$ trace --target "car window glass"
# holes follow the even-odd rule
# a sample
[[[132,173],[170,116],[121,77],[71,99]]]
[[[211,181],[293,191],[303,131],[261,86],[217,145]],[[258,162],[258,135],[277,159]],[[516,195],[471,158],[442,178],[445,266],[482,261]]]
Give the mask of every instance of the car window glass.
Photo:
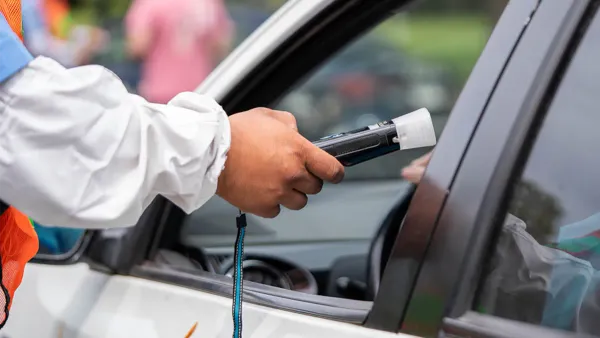
[[[596,16],[571,61],[544,118],[522,173],[515,182],[514,191],[509,200],[509,210],[491,263],[486,268],[486,277],[477,309],[482,312],[510,319],[558,329],[600,335],[600,191],[600,158],[598,148],[600,137],[596,127],[600,124],[600,30],[600,16]]]
[[[431,111],[437,135],[441,134],[453,104],[486,42],[496,18],[491,19],[487,7],[477,2],[450,10],[423,2],[424,6],[394,16],[348,45],[324,63],[302,83],[270,108],[288,110],[296,116],[300,133],[312,140],[334,133],[393,118],[423,107]],[[307,207],[300,211],[283,210],[276,219],[263,219],[249,214],[244,248],[249,266],[243,277],[265,284],[275,285],[299,291],[335,297],[354,297],[341,293],[338,277],[347,277],[361,285],[365,281],[367,268],[366,257],[374,237],[384,217],[409,186],[400,177],[402,167],[429,149],[420,149],[392,154],[348,169],[345,181],[338,185],[326,185],[319,195],[311,196]],[[237,209],[215,196],[201,208],[186,218],[179,236],[178,250],[191,258],[199,248],[205,253],[213,271],[223,274],[231,273],[233,246],[236,234],[235,219]],[[317,287],[306,281],[313,277]]]

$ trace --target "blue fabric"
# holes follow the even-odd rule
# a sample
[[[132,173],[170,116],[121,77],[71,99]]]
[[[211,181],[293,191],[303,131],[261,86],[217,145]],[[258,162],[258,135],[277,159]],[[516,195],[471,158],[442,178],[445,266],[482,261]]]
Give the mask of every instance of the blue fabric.
[[[17,35],[11,29],[3,15],[0,15],[0,83],[5,81],[27,65],[33,58],[22,43]]]
[[[68,228],[52,227],[47,227],[35,222],[33,222],[39,240],[40,250],[42,252],[50,254],[63,254],[68,252],[75,247],[85,230]]]
[[[585,237],[591,234],[600,230],[600,213],[596,213],[583,220],[560,227],[559,230],[557,242],[561,242],[567,240]]]
[[[586,318],[582,318],[583,314],[589,312],[589,302],[595,302],[597,292],[600,281],[600,252],[597,245],[590,247],[581,245],[580,252],[559,252],[553,258],[552,267],[549,274],[549,290],[546,300],[541,324],[548,327],[565,330],[576,330],[578,322],[590,320]],[[563,242],[585,239],[598,239],[596,234],[600,229],[600,213],[596,213],[586,219],[559,227],[556,247],[560,249]]]

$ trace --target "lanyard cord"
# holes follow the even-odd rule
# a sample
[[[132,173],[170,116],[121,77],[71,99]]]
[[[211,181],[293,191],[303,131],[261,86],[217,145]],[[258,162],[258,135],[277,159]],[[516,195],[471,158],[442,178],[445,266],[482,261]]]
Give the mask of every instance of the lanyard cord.
[[[236,219],[237,231],[237,235],[234,252],[233,295],[233,307],[232,311],[234,331],[233,332],[233,338],[242,338],[242,309],[243,287],[243,267],[242,269],[243,253],[244,239],[247,222],[246,219],[246,214],[240,210],[240,212]]]

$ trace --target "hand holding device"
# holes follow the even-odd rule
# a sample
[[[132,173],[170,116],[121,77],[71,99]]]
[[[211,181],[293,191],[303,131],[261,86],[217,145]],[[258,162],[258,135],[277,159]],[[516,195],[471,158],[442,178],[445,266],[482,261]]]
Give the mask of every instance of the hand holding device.
[[[298,133],[295,118],[288,112],[276,111],[265,108],[257,108],[246,112],[235,114],[230,117],[231,135],[231,143],[224,169],[219,178],[217,194],[243,211],[264,217],[274,217],[279,214],[281,205],[293,210],[303,209],[307,202],[307,194],[318,194],[324,181],[338,184],[344,177],[344,168],[335,158],[317,147]]]

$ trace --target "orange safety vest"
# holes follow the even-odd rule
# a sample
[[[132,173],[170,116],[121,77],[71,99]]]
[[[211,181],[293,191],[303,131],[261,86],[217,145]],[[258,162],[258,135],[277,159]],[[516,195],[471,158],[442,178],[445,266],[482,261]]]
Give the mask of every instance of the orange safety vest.
[[[25,215],[12,206],[7,206],[3,203],[0,203],[0,275],[2,292],[0,292],[0,330],[4,325],[8,318],[10,307],[14,298],[15,291],[21,283],[26,263],[34,257],[38,250],[39,242],[31,220]],[[0,14],[4,16],[9,25],[22,41],[23,40],[22,27],[21,0],[0,0]]]

